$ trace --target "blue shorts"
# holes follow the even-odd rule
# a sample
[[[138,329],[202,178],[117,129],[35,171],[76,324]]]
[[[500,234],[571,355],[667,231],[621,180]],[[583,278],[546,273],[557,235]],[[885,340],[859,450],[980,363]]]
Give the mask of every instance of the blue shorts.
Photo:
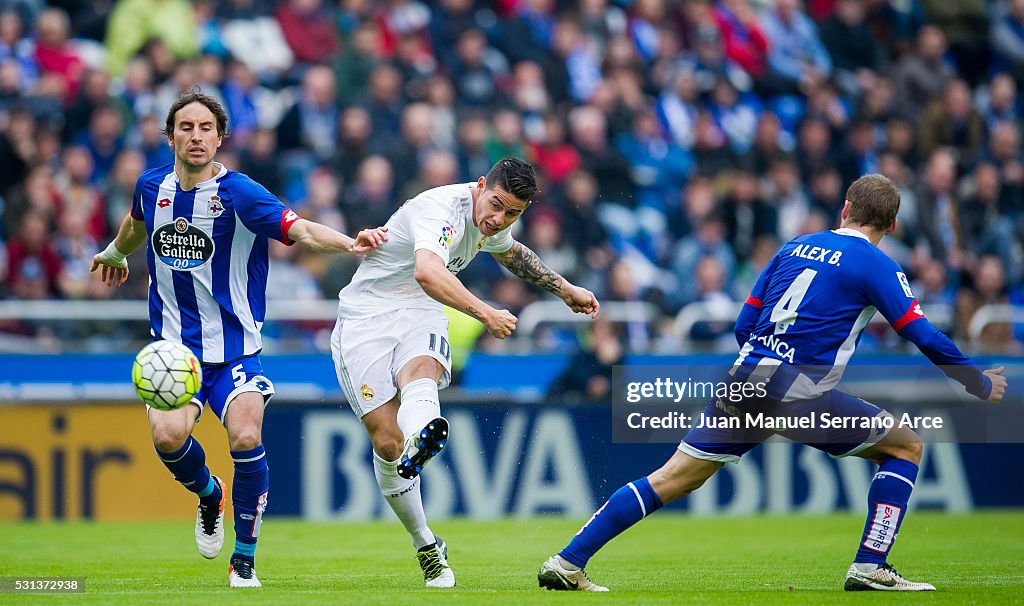
[[[252,355],[224,364],[202,364],[203,382],[201,389],[193,399],[193,403],[199,406],[201,416],[204,403],[208,403],[223,424],[229,403],[239,394],[247,392],[257,392],[263,395],[265,405],[275,394],[274,386],[263,374],[263,368],[259,355]]]
[[[715,427],[693,427],[679,444],[679,450],[698,459],[731,463],[738,462],[741,456],[773,435],[780,435],[796,442],[808,445],[825,452],[835,459],[856,454],[875,444],[889,433],[891,426],[878,427],[880,418],[892,416],[889,412],[854,396],[833,389],[816,398],[782,403],[776,400],[755,398],[735,404],[723,405],[713,399],[703,410],[704,419],[713,419]],[[746,414],[779,417],[807,418],[813,412],[817,421],[813,427],[775,430],[762,427],[753,427],[741,422],[739,428],[722,427],[722,420],[738,416],[745,418]],[[820,422],[826,412],[833,419],[850,420],[850,427],[832,427]],[[876,419],[875,427],[863,427],[858,420]]]

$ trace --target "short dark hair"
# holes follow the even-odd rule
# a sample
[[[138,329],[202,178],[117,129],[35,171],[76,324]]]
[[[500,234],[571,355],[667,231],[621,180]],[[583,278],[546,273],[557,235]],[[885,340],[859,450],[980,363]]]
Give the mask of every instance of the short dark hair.
[[[861,177],[853,182],[847,191],[846,198],[851,204],[848,221],[855,224],[869,226],[883,230],[888,229],[892,224],[899,210],[900,202],[900,192],[891,180],[880,174],[869,174]]]
[[[520,159],[513,157],[505,157],[493,165],[486,175],[486,189],[499,187],[520,200],[530,202],[537,191],[536,174],[532,165]]]
[[[176,113],[184,107],[192,103],[200,103],[209,109],[215,116],[218,135],[228,137],[228,117],[226,111],[215,97],[204,94],[198,86],[187,89],[182,93],[169,109],[163,133],[165,137],[170,137],[174,130]]]

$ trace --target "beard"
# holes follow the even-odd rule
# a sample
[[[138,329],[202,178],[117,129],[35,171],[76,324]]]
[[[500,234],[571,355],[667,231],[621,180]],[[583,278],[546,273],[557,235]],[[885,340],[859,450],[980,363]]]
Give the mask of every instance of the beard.
[[[185,153],[176,155],[177,160],[184,166],[193,171],[202,169],[209,165],[214,160],[214,154],[205,155],[200,159],[190,156],[187,150]]]

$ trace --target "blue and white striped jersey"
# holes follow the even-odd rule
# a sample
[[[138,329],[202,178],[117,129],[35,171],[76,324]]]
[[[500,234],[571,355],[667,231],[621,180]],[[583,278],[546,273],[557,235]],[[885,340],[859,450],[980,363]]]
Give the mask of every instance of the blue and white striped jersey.
[[[291,245],[286,232],[298,217],[266,189],[247,176],[215,163],[219,170],[216,176],[187,191],[181,189],[172,164],[144,172],[138,179],[134,193],[131,217],[144,222],[148,234],[147,257],[149,269],[149,316],[154,337],[184,343],[206,364],[225,363],[260,351],[262,347],[261,329],[265,316],[269,237]]]
[[[799,236],[784,245],[761,273],[736,322],[736,337],[741,348],[737,364],[742,368],[739,379],[757,371],[757,376],[772,376],[768,393],[785,401],[816,397],[838,384],[860,340],[862,332],[876,311],[880,312],[896,332],[913,343],[948,375],[964,384],[970,393],[986,398],[992,384],[949,339],[928,322],[900,266],[857,230],[843,228]]]

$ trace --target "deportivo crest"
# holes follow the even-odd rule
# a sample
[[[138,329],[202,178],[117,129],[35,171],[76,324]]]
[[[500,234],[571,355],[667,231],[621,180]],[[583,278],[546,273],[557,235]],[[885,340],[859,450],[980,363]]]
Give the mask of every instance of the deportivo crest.
[[[215,195],[211,197],[207,205],[207,215],[213,217],[219,217],[225,210],[224,206],[219,197]]]
[[[446,247],[450,245],[453,239],[454,235],[454,229],[450,226],[444,226],[441,231],[441,234],[439,238],[439,244]]]
[[[151,237],[151,245],[156,259],[175,270],[180,271],[192,271],[206,265],[212,257],[214,252],[214,241],[207,233],[184,218],[178,218],[172,222],[168,222],[156,228]]]
[[[367,401],[372,400],[374,396],[374,391],[367,385],[365,384],[360,387],[361,397]]]

